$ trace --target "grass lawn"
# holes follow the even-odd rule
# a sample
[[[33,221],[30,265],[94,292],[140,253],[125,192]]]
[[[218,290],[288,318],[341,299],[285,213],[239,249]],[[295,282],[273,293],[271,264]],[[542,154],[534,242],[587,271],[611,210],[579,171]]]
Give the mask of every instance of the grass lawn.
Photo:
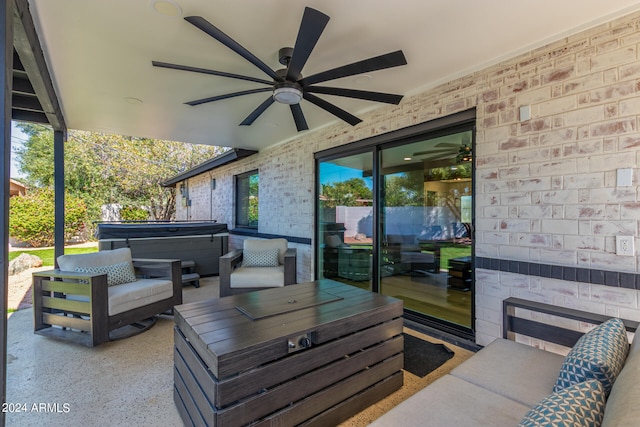
[[[26,253],[37,256],[43,260],[43,266],[47,266],[54,267],[54,251],[53,247],[48,249],[34,249],[15,251],[9,252],[9,261],[13,260],[21,254]],[[97,246],[93,247],[65,248],[65,254],[79,254],[84,253],[97,252],[98,250]]]
[[[440,249],[440,264],[442,269],[448,270],[449,266],[448,263],[449,259],[463,257],[471,255],[471,246],[463,246],[460,245],[456,246],[446,246]]]

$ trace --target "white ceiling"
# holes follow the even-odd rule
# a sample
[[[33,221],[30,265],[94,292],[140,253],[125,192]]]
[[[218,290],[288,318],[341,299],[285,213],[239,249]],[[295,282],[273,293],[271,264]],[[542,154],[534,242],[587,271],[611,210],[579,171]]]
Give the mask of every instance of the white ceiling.
[[[182,15],[173,17],[160,14],[154,7],[155,0],[30,0],[31,9],[68,128],[251,149],[261,149],[296,136],[297,132],[288,106],[275,103],[249,127],[237,125],[267,97],[268,93],[248,95],[193,107],[183,104],[188,101],[237,91],[265,87],[260,84],[214,76],[153,67],[150,61],[155,60],[245,75],[271,80],[266,74],[181,18],[196,15],[204,17],[274,69],[281,68],[277,56],[279,48],[294,45],[305,5],[329,15],[331,19],[303,70],[303,75],[308,75],[400,49],[404,51],[408,65],[328,82],[324,85],[409,95],[567,35],[640,8],[640,2],[627,0],[235,0],[163,0],[179,6]],[[310,128],[308,132],[339,120],[304,99],[301,105]],[[330,96],[319,95],[355,115],[386,104]]]

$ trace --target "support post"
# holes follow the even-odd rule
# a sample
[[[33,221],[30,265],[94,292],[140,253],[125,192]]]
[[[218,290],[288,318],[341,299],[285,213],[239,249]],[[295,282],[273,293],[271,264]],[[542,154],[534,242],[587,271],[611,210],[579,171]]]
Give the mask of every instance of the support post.
[[[7,357],[7,320],[8,298],[8,260],[9,226],[10,169],[12,100],[11,96],[13,76],[13,0],[0,0],[0,51],[0,98],[2,102],[2,119],[0,123],[0,138],[2,138],[2,160],[0,164],[0,173],[2,185],[0,187],[0,242],[0,286],[2,293],[0,300],[0,373],[2,403],[6,403]],[[0,427],[5,425],[5,412],[0,410]]]
[[[64,254],[64,246],[65,242],[64,231],[64,227],[65,219],[64,215],[65,209],[65,202],[64,198],[65,194],[64,172],[64,144],[66,140],[66,132],[59,130],[54,130],[54,198],[55,207],[54,210],[54,250],[55,266],[58,267],[57,262],[57,258]]]

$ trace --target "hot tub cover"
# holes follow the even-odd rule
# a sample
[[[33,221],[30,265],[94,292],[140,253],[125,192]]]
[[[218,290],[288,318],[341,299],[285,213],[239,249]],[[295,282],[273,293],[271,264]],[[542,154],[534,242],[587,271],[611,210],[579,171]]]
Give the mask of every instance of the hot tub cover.
[[[139,238],[162,237],[188,236],[199,235],[213,235],[223,233],[228,233],[227,224],[204,222],[191,222],[189,223],[120,223],[116,224],[106,223],[98,224],[96,232],[96,236],[99,240],[114,239],[126,239]]]

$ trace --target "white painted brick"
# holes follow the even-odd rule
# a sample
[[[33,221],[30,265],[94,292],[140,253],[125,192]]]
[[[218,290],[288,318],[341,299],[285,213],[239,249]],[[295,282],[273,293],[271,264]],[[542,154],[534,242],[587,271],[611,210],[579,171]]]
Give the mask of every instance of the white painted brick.
[[[577,110],[568,111],[563,114],[563,118],[565,126],[572,126],[587,125],[596,122],[601,121],[605,119],[603,106],[596,106],[594,107],[577,109]]]
[[[577,235],[579,236],[564,236],[564,249],[569,249],[585,251],[603,251],[605,244],[604,237]]]
[[[574,235],[578,235],[578,225],[576,221],[570,220],[563,220],[545,219],[541,221],[541,232],[554,234],[561,235],[565,234]]]
[[[577,259],[577,254],[575,250],[565,249],[567,248],[561,248],[562,250],[555,248],[552,250],[544,248],[540,248],[539,257],[538,261],[544,263],[548,264],[561,265],[571,266],[576,265]]]
[[[592,301],[599,302],[602,304],[608,304],[630,308],[638,308],[638,291],[622,288],[614,288],[610,286],[605,286],[593,285],[592,292]]]
[[[522,246],[506,245],[499,245],[497,257],[499,258],[514,260],[531,260],[531,255],[530,248]]]

